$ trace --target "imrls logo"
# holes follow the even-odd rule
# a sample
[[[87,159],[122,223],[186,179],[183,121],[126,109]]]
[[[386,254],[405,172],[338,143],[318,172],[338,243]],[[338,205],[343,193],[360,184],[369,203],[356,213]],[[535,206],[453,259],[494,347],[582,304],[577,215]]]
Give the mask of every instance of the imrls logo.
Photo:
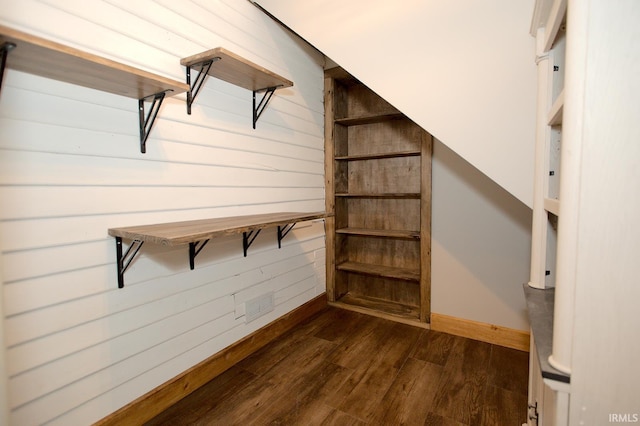
[[[617,413],[609,413],[609,423],[636,423],[640,421],[640,415],[637,413],[623,413],[625,414]]]

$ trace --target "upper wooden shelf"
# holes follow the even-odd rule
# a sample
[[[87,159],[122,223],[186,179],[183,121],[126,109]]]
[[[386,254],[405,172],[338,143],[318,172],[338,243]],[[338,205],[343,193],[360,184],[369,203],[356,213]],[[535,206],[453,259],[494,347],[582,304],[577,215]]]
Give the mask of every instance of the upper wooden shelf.
[[[360,236],[364,236],[386,238],[406,239],[413,240],[420,240],[420,231],[402,230],[389,230],[375,229],[355,228],[349,227],[345,228],[336,229],[336,234],[342,234]]]
[[[1,83],[5,66],[17,70],[73,84],[139,100],[138,101],[140,140],[140,151],[145,154],[147,140],[165,96],[171,96],[189,91],[189,86],[184,83],[164,77],[49,40],[0,25],[0,47],[3,60],[0,75]],[[145,100],[153,97],[150,110],[145,114]]]
[[[335,160],[350,161],[356,161],[376,159],[397,158],[401,157],[418,156],[422,155],[420,151],[400,151],[396,152],[379,153],[371,154],[363,154],[340,156],[335,156],[334,158]]]
[[[191,107],[207,75],[211,76],[252,91],[253,95],[253,126],[255,130],[257,121],[269,102],[276,89],[294,86],[293,82],[248,60],[221,47],[219,47],[198,54],[183,58],[180,63],[186,67],[186,80],[190,88],[187,98],[187,112],[191,115]],[[259,92],[265,92],[258,104],[255,96]],[[199,72],[192,82],[191,74],[192,69]]]
[[[190,89],[187,84],[151,73],[52,41],[0,25],[0,46],[6,42],[16,44],[15,48],[11,50],[7,56],[6,66],[13,69],[74,84],[136,99],[142,99],[163,92],[170,96],[186,92]]]
[[[278,227],[278,244],[280,248],[282,239],[288,234],[297,222],[307,221],[327,217],[326,212],[303,213],[295,212],[274,213],[187,221],[136,226],[109,229],[108,234],[116,238],[116,254],[118,273],[118,288],[124,287],[124,273],[144,243],[149,242],[169,246],[189,245],[189,252],[190,268],[194,269],[195,258],[211,238],[243,233],[243,247],[245,257],[249,247],[262,229],[269,227]],[[131,244],[123,255],[122,238],[133,240]]]
[[[334,119],[334,123],[346,126],[352,126],[375,123],[393,120],[399,120],[405,118],[404,114],[397,112],[398,113],[394,113],[382,114],[370,115],[366,115],[355,117],[338,118]]]
[[[243,58],[236,54],[220,47],[181,59],[180,63],[184,66],[193,67],[211,60],[215,61],[209,70],[207,74],[225,81],[252,91],[258,91],[273,87],[289,87],[293,86],[293,82],[277,74]]]
[[[211,238],[242,233],[264,228],[284,225],[296,222],[312,220],[326,217],[325,212],[303,213],[289,212],[263,214],[187,221],[116,228],[112,228],[108,230],[110,236],[118,237],[169,246],[176,246],[206,240]]]

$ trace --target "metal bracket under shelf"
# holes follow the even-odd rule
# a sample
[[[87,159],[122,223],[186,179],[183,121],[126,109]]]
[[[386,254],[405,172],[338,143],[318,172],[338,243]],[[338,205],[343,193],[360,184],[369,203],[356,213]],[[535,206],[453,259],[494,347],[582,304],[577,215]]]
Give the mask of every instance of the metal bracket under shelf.
[[[198,242],[190,242],[189,245],[189,251],[190,269],[194,271],[195,262],[195,258],[209,241],[209,239],[206,240]]]
[[[166,92],[173,91],[170,89],[139,99],[139,117],[140,139],[140,145],[141,153],[146,153],[146,142],[150,132],[166,94]],[[149,112],[145,115],[145,100],[152,98],[153,96],[153,100]]]
[[[124,288],[124,274],[132,262],[139,252],[144,242],[140,240],[133,240],[131,244],[123,255],[123,248],[122,237],[115,237],[116,243],[116,251],[118,278],[118,288]],[[190,269],[194,270],[196,257],[210,240],[205,240],[189,243],[189,259]],[[244,257],[247,257],[248,250],[262,229],[256,229],[249,231],[243,232],[243,251]],[[278,248],[281,248],[281,243],[288,233],[293,229],[297,222],[282,226],[277,226],[277,232]]]
[[[259,118],[265,109],[267,105],[271,99],[276,89],[282,86],[274,86],[267,88],[253,91],[253,129],[256,129],[256,124]],[[263,91],[265,92],[262,98],[256,106],[256,94]]]
[[[8,53],[16,47],[16,43],[6,42],[0,46],[1,57],[0,60],[0,90],[1,88],[7,59]]]
[[[138,253],[145,241],[134,240],[123,255],[122,241],[122,237],[115,237],[116,241],[116,255],[117,261],[118,283],[119,288],[124,288],[124,274]]]
[[[215,57],[191,66],[186,66],[186,82],[190,89],[187,95],[187,113],[191,115],[191,107],[195,99],[208,75],[210,69],[213,63],[221,59],[220,57]],[[191,74],[191,70],[198,68],[199,66],[198,74],[192,84]]]

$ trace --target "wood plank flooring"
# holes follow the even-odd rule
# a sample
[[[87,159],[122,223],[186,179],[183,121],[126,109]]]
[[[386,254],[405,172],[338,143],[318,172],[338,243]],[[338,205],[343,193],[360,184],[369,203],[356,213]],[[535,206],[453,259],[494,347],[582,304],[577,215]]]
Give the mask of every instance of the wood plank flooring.
[[[436,426],[465,425],[519,426],[526,421],[528,362],[528,353],[460,337],[419,328],[336,308],[329,308],[247,358],[150,421],[146,425],[424,425]]]

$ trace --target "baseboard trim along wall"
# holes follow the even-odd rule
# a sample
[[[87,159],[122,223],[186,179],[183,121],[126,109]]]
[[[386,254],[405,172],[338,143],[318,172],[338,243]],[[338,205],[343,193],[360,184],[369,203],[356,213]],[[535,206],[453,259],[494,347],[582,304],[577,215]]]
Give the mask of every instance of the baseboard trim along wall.
[[[469,320],[436,313],[432,313],[431,318],[431,330],[444,332],[481,341],[528,352],[529,350],[530,335],[528,331],[517,330],[501,326]]]
[[[141,424],[149,420],[236,364],[305,320],[324,309],[327,305],[326,293],[324,293],[249,335],[154,389],[94,424],[94,426],[106,426],[128,424]]]

